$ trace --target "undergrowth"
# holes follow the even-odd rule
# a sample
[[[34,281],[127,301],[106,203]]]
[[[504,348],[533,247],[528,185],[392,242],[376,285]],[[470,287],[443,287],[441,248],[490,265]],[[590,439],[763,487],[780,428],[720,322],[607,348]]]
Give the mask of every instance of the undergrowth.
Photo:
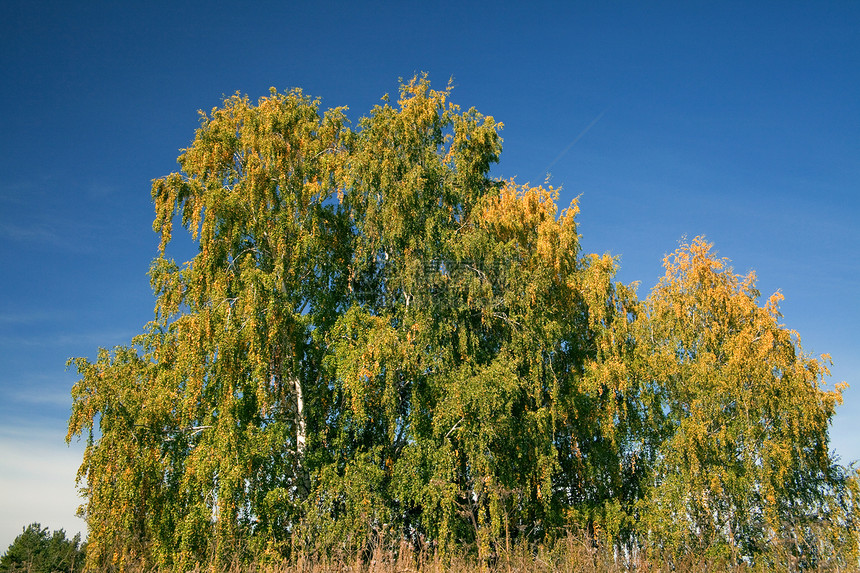
[[[676,573],[697,572],[724,572],[795,571],[839,572],[860,571],[858,565],[825,564],[812,568],[801,565],[789,555],[771,555],[767,563],[749,563],[692,554],[677,556],[636,555],[597,543],[583,535],[569,534],[550,546],[516,543],[507,548],[502,547],[482,558],[467,550],[446,554],[405,542],[396,547],[376,547],[359,554],[306,555],[301,553],[288,560],[271,557],[242,563],[238,560],[226,565],[199,564],[188,573],[458,573],[469,572],[492,573],[573,573],[672,572]],[[179,573],[178,569],[148,569],[126,565],[123,569],[123,573]]]

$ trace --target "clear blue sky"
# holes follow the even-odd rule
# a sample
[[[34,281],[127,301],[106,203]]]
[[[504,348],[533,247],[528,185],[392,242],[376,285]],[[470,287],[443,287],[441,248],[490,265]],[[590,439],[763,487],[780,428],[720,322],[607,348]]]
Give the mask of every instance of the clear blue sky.
[[[236,90],[256,98],[275,88],[301,87],[328,106],[347,105],[355,119],[397,87],[397,80],[425,70],[438,88],[454,77],[454,101],[504,122],[504,150],[494,174],[539,184],[550,170],[552,183],[563,186],[562,204],[581,194],[580,229],[585,250],[621,255],[620,281],[641,281],[640,293],[645,296],[661,274],[661,259],[684,238],[705,234],[741,273],[756,269],[763,294],[782,291],[784,323],[800,332],[805,350],[834,356],[833,380],[852,383],[832,429],[832,444],[845,462],[860,458],[860,301],[860,198],[860,2],[530,2],[260,2],[252,10],[240,2],[42,2],[7,0],[0,7],[0,241],[3,265],[0,274],[0,552],[31,520],[73,533],[85,527],[73,514],[78,503],[72,483],[83,445],[63,443],[74,375],[63,368],[67,357],[94,355],[98,347],[127,343],[152,316],[153,300],[146,273],[156,249],[149,181],[175,170],[177,153],[192,140],[199,109],[209,110]]]

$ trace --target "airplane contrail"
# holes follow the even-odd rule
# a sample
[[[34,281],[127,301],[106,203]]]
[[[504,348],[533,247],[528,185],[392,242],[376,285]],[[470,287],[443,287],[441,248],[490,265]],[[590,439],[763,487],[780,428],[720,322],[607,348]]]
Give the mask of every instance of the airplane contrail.
[[[544,173],[548,176],[549,174],[549,170],[584,136],[590,129],[594,127],[607,111],[606,108],[582,130],[571,143],[567,145],[549,165],[544,169]]]

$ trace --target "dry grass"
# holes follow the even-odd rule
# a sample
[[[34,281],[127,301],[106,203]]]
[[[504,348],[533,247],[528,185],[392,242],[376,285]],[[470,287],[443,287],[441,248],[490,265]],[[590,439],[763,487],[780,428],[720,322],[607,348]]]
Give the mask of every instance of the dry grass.
[[[829,563],[814,569],[803,568],[786,555],[781,558],[770,556],[784,565],[769,569],[765,566],[752,567],[709,558],[703,555],[689,554],[681,557],[663,559],[643,556],[626,556],[609,547],[595,544],[585,535],[570,534],[550,546],[515,543],[507,550],[501,547],[492,555],[481,558],[474,553],[474,546],[452,554],[444,554],[403,542],[396,546],[380,546],[361,554],[299,555],[288,561],[276,558],[217,566],[210,564],[197,566],[189,571],[180,567],[152,568],[128,565],[110,569],[114,573],[466,573],[623,573],[631,572],[656,573],[729,572],[734,573],[758,571],[800,571],[837,572],[860,571],[860,567],[853,567]]]
[[[736,567],[692,556],[673,563],[643,559],[626,559],[603,547],[596,547],[582,538],[571,535],[549,548],[541,546],[535,548],[520,544],[487,559],[481,559],[469,554],[446,556],[415,550],[412,545],[405,543],[395,550],[378,549],[364,559],[354,556],[317,557],[313,558],[300,556],[292,563],[254,563],[229,567],[227,573],[459,573],[470,572],[493,573],[618,573],[631,571],[642,572],[725,572],[746,571],[745,567]],[[199,568],[195,573],[209,573],[211,568]]]

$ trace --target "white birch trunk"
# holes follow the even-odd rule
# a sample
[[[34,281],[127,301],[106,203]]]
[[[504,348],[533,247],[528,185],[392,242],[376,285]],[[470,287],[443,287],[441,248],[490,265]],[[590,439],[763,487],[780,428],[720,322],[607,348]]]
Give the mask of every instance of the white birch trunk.
[[[291,376],[290,380],[293,386],[293,392],[295,400],[296,452],[296,475],[298,492],[301,497],[306,497],[310,492],[310,479],[304,466],[304,457],[306,448],[307,432],[304,411],[304,398],[302,385],[298,376]]]
[[[301,459],[304,454],[306,446],[306,426],[304,412],[304,401],[302,385],[298,377],[293,377],[293,383],[296,402],[296,450],[297,456]]]

